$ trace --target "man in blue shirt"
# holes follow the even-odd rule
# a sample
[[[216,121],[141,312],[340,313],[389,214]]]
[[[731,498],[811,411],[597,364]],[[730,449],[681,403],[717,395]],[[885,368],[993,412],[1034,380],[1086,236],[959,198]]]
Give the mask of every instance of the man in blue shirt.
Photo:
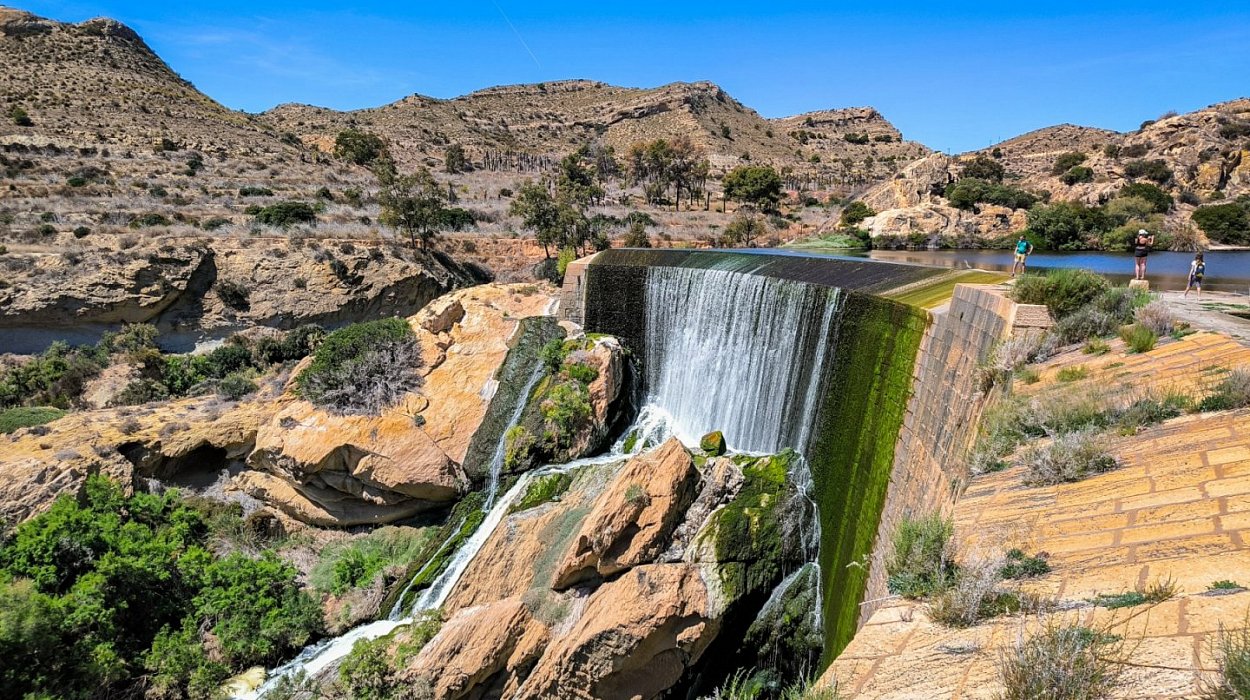
[[[1033,246],[1028,242],[1022,233],[1016,243],[1014,260],[1011,277],[1015,277],[1018,273],[1021,274],[1025,271],[1027,257],[1033,252]]]

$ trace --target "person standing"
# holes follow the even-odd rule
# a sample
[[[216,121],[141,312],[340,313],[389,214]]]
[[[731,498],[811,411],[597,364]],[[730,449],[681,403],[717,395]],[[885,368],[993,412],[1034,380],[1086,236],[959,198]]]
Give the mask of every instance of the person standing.
[[[1197,297],[1200,298],[1202,289],[1202,281],[1205,275],[1205,267],[1204,256],[1202,252],[1197,252],[1191,264],[1187,286],[1183,294],[1186,298],[1191,288],[1196,288],[1197,292]]]
[[[1018,273],[1021,274],[1025,271],[1027,258],[1033,251],[1034,247],[1028,242],[1023,234],[1021,234],[1016,244],[1015,253],[1011,277],[1015,277]]]
[[[1134,239],[1135,275],[1136,280],[1146,280],[1146,267],[1147,257],[1155,241],[1155,237],[1145,229],[1140,229]]]

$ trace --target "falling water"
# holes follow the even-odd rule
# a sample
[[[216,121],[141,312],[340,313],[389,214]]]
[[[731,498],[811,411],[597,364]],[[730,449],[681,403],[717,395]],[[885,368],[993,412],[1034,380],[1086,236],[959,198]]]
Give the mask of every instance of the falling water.
[[[655,267],[648,270],[645,325],[647,401],[672,415],[676,436],[691,445],[704,433],[721,429],[731,450],[755,453],[775,453],[788,446],[803,451],[815,409],[821,376],[820,367],[837,304],[839,291],[786,280],[716,269]]]
[[[528,398],[535,385],[544,375],[544,366],[542,362],[537,362],[532,372],[531,376],[518,396],[516,405],[510,418],[504,430],[499,437],[496,449],[492,457],[486,489],[486,498],[483,508],[489,512],[497,494],[499,480],[505,460],[508,433],[519,421],[527,403]]]

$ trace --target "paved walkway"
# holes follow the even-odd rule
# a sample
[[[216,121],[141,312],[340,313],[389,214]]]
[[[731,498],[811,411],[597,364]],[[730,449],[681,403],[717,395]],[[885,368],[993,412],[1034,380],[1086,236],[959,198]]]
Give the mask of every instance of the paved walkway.
[[[1001,553],[1011,547],[1048,554],[1053,571],[1028,586],[1038,592],[1057,598],[1072,609],[1064,613],[1092,626],[1104,625],[1124,638],[1125,670],[1115,698],[1194,698],[1204,669],[1211,669],[1211,640],[1219,625],[1242,626],[1250,613],[1250,591],[1221,595],[1207,589],[1215,580],[1230,580],[1250,586],[1250,408],[1237,411],[1185,416],[1126,437],[1108,437],[1110,449],[1123,464],[1120,469],[1076,483],[1042,487],[1025,487],[1019,467],[975,478],[955,508],[956,542],[961,557]],[[927,621],[922,604],[899,600],[875,614],[830,669],[848,698],[991,698],[1001,691],[996,674],[999,655],[1042,623],[1031,616],[1002,618],[965,630],[952,630]],[[1128,397],[1153,389],[1202,393],[1229,367],[1250,365],[1250,349],[1215,333],[1198,333],[1139,355],[1125,355],[1119,345],[1101,358],[1069,352],[1042,365],[1039,383],[1017,387],[1021,393],[1045,396],[1066,391]],[[1169,579],[1179,588],[1178,596],[1158,604],[1111,610],[1087,602],[1099,593],[1115,594]],[[1056,380],[1059,367],[1086,364],[1088,378],[1067,383]]]

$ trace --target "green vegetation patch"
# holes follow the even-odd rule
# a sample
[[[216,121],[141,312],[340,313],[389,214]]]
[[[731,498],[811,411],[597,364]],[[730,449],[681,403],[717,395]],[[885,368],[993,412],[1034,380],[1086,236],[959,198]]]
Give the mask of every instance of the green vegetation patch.
[[[808,454],[821,524],[820,563],[824,578],[822,596],[826,639],[822,664],[826,664],[844,648],[854,634],[867,579],[866,567],[848,565],[868,557],[876,536],[894,458],[895,447],[911,391],[916,354],[928,321],[928,312],[899,302],[867,295],[851,294],[839,319],[839,340],[826,362],[825,401],[818,414]]]
[[[957,284],[995,284],[1007,279],[1007,275],[1003,273],[975,270],[948,272],[936,278],[902,288],[884,295],[902,303],[926,309],[932,309],[949,301]]]
[[[397,317],[353,324],[329,334],[317,348],[313,360],[296,378],[300,395],[315,404],[349,413],[364,413],[375,414],[397,402],[403,394],[416,388],[420,383],[421,352],[417,339],[408,322]]]
[[[0,411],[0,434],[10,433],[20,428],[37,426],[52,422],[64,416],[66,411],[53,407],[15,407]]]
[[[183,499],[177,491],[128,496],[103,476],[88,477],[80,500],[64,494],[48,511],[20,525],[0,549],[0,619],[18,623],[0,625],[0,647],[8,658],[23,662],[0,665],[0,685],[8,696],[75,698],[127,697],[151,693],[161,697],[210,697],[225,678],[252,665],[270,665],[312,640],[323,627],[318,604],[298,586],[296,570],[267,549],[255,557],[236,552],[223,557],[208,548],[218,529],[238,529],[241,511]]]
[[[421,529],[387,526],[372,531],[363,536],[331,544],[322,550],[320,559],[311,571],[310,582],[317,590],[338,595],[350,589],[368,586],[387,569],[397,568],[404,571],[417,562],[424,563],[432,553],[430,549],[438,544],[437,529],[431,528]]]
[[[555,500],[568,490],[572,483],[572,479],[567,473],[556,473],[536,477],[528,484],[525,492],[520,499],[511,506],[509,513],[521,512]]]
[[[922,598],[949,586],[955,577],[956,567],[951,559],[952,551],[950,541],[954,530],[952,521],[934,513],[919,517],[904,517],[897,525],[892,535],[890,555],[886,562],[888,592],[908,598]]]

